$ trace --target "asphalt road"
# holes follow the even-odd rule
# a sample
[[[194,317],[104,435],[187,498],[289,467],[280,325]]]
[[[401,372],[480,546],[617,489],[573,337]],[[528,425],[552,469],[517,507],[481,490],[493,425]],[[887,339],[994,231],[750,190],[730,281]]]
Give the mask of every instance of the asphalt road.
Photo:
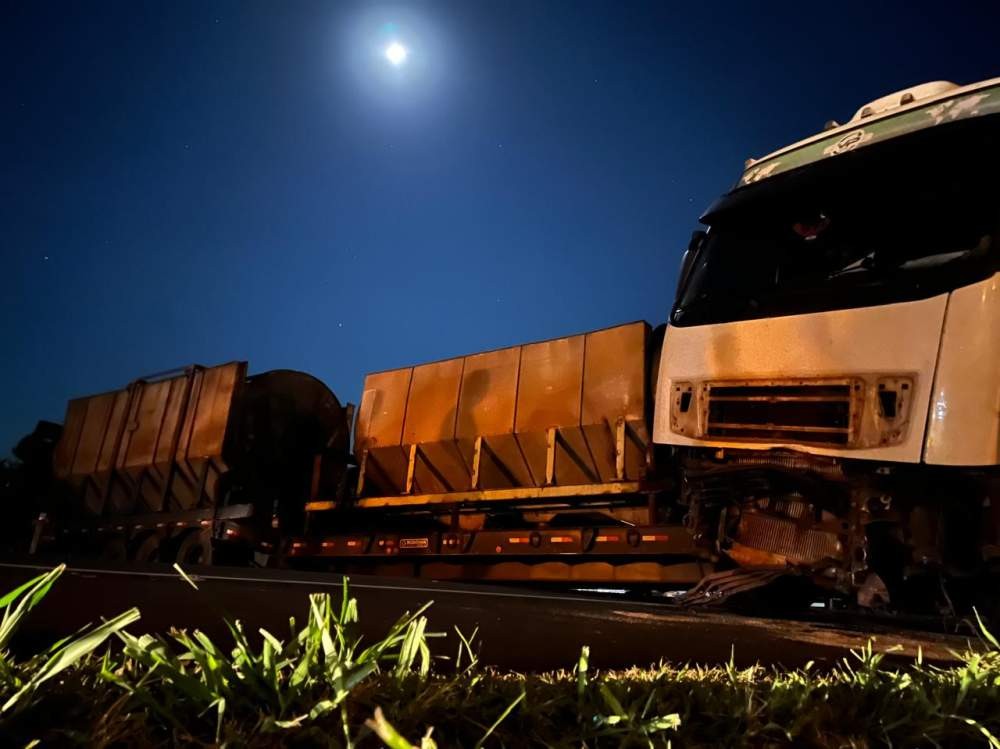
[[[591,662],[598,668],[645,666],[663,659],[681,662],[716,663],[727,661],[732,651],[741,667],[757,662],[795,666],[812,660],[821,665],[833,663],[874,636],[876,650],[899,648],[892,657],[912,658],[920,647],[926,660],[950,661],[950,651],[965,649],[968,639],[922,632],[900,632],[869,624],[864,630],[820,623],[752,618],[713,611],[691,611],[664,604],[550,591],[359,576],[350,580],[351,593],[358,599],[361,632],[368,638],[378,637],[402,614],[432,600],[428,631],[448,632],[450,636],[432,642],[441,653],[454,654],[457,644],[454,627],[467,634],[479,626],[482,663],[520,671],[572,668],[583,645],[591,646]],[[304,622],[309,592],[328,592],[338,600],[342,583],[339,575],[253,569],[207,568],[187,570],[200,589],[195,590],[169,567],[150,567],[136,572],[90,565],[70,567],[28,621],[21,642],[51,641],[88,623],[138,605],[143,617],[132,631],[164,631],[171,626],[202,629],[223,643],[229,641],[222,617],[241,619],[251,632],[262,626],[280,637],[287,636],[289,615]],[[34,564],[0,563],[0,591],[8,590],[49,567]]]

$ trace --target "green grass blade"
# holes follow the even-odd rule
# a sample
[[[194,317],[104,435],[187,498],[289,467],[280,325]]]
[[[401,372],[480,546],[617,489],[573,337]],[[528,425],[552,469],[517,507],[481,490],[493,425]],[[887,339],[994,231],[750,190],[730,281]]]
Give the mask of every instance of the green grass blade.
[[[178,572],[182,579],[188,583],[188,584],[198,592],[199,588],[198,586],[194,581],[181,567],[178,562],[173,564],[173,569]]]
[[[366,721],[366,725],[378,736],[389,749],[416,749],[404,737],[400,735],[384,716],[380,707],[376,707],[374,713],[374,717]]]
[[[28,695],[34,692],[40,685],[66,669],[77,664],[80,660],[90,654],[106,640],[110,635],[139,620],[140,616],[138,609],[133,608],[97,626],[66,644],[33,673],[31,677],[18,692],[8,699],[0,709],[0,713],[6,713],[17,705]]]
[[[497,719],[487,730],[475,745],[475,749],[480,749],[488,738],[515,708],[518,704],[526,698],[526,692],[523,688],[517,698],[510,703]]]

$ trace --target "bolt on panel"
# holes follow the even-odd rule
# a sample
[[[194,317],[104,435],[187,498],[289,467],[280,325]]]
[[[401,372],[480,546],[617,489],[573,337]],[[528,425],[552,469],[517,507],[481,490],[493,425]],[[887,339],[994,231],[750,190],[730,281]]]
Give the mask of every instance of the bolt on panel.
[[[582,428],[602,482],[618,480],[635,480],[644,477],[646,464],[646,447],[650,443],[646,422],[646,383],[648,324],[640,322],[593,332],[587,334],[583,383]],[[618,457],[619,449],[623,451],[622,460]]]
[[[403,443],[408,446],[417,445],[418,451],[414,461],[412,491],[422,493],[436,493],[469,489],[471,472],[463,460],[455,441],[456,419],[464,360],[459,358],[414,367],[403,430]]]
[[[404,421],[412,371],[412,367],[370,374],[365,379],[365,387],[358,413],[355,441],[355,451],[359,460],[364,460],[364,480],[372,490],[388,494],[404,493],[407,468],[407,454],[402,445]]]
[[[541,486],[548,483],[569,484],[594,484],[598,476],[581,428],[581,407],[585,336],[574,336],[522,346],[522,353],[515,428],[518,441],[529,467],[534,485]],[[556,429],[555,476],[547,476],[549,429]]]
[[[521,346],[466,356],[456,426],[456,438],[466,465],[472,467],[476,459],[476,439],[481,437],[478,468],[478,486],[472,488],[490,489],[532,485],[531,476],[514,434]]]

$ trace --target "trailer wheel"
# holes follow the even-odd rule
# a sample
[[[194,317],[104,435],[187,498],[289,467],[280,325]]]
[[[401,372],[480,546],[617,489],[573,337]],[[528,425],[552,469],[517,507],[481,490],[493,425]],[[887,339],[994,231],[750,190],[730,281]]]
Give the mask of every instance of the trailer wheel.
[[[103,561],[119,562],[123,562],[127,560],[128,556],[128,549],[124,538],[120,537],[113,537],[105,542],[101,550],[100,557]]]
[[[177,549],[176,558],[177,563],[183,565],[211,565],[213,559],[211,532],[207,530],[191,530],[185,536]]]
[[[139,562],[153,562],[158,561],[161,545],[161,539],[156,533],[149,533],[136,544],[133,546],[134,550],[131,555],[133,560]]]

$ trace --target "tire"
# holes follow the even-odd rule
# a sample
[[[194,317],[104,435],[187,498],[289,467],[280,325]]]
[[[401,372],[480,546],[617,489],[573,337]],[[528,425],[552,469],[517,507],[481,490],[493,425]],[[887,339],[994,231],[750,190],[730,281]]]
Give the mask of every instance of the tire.
[[[155,562],[159,560],[162,539],[156,533],[149,533],[137,540],[133,545],[130,556],[133,561],[140,562]]]
[[[124,562],[128,560],[128,549],[124,538],[117,536],[107,540],[102,547],[100,555],[100,559],[104,561],[115,562]]]
[[[176,562],[180,565],[211,565],[213,558],[211,532],[207,529],[202,530],[192,529],[185,535],[177,549],[176,556]]]

